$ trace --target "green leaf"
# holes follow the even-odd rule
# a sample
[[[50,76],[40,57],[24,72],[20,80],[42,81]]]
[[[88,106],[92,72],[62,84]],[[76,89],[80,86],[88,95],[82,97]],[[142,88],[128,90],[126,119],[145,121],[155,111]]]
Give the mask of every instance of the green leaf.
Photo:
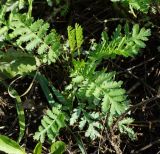
[[[25,0],[19,0],[19,9],[22,9],[23,8],[25,4]]]
[[[134,119],[127,117],[125,118],[118,123],[118,127],[121,133],[128,134],[128,136],[129,136],[131,140],[135,140],[137,136],[136,135],[136,134],[132,128],[128,126],[135,121],[134,120]]]
[[[42,121],[41,119],[41,124],[38,129],[39,130],[35,133],[34,138],[36,140],[40,140],[42,144],[45,140],[46,135],[52,142],[55,141],[56,136],[60,135],[59,134],[60,129],[64,127],[65,127],[65,122],[66,118],[64,113],[57,107],[58,108],[53,107],[52,110],[47,110],[47,112],[45,116],[44,115]]]
[[[13,140],[3,135],[0,135],[0,151],[10,154],[25,154],[24,148],[23,150],[19,145],[20,144],[18,144]]]
[[[37,79],[41,87],[48,102],[51,107],[53,107],[55,104],[55,100],[53,99],[53,95],[50,90],[49,88],[49,84],[44,76],[39,73],[37,73],[36,79]]]
[[[74,109],[70,119],[70,125],[74,125],[77,121],[81,113],[81,109],[79,108],[75,109]]]
[[[74,53],[76,46],[76,30],[70,26],[69,25],[67,31],[68,29],[68,35],[69,45],[72,53],[73,51]]]
[[[16,51],[12,49],[9,49],[12,51],[9,51],[6,53],[1,52],[0,55],[0,72],[9,78],[12,78],[18,75],[24,75],[30,73],[35,70],[36,70],[37,66],[37,62],[35,57],[33,55],[24,53],[22,52]]]
[[[37,143],[36,147],[34,149],[33,154],[42,154],[42,143],[40,142],[38,143]]]
[[[51,64],[51,63],[56,61],[62,50],[60,50],[61,46],[60,37],[53,28],[50,32],[51,33],[48,33],[49,25],[50,24],[46,23],[41,19],[34,22],[33,22],[32,18],[28,18],[25,14],[22,15],[17,13],[15,14],[14,14],[9,23],[9,28],[13,31],[9,34],[8,35],[9,37],[5,39],[9,39],[11,42],[14,38],[16,41],[15,45],[16,45],[24,49],[25,51],[26,49],[28,53],[36,54],[39,59],[44,63],[46,63]],[[28,14],[30,17],[31,12]],[[29,0],[31,4],[31,2],[33,0]],[[28,8],[31,9],[33,8]],[[22,46],[23,43],[23,48]]]
[[[65,143],[61,141],[58,141],[54,143],[51,145],[51,154],[63,154],[64,153],[66,148],[66,144]]]
[[[87,154],[86,150],[84,146],[84,144],[80,135],[78,134],[74,135],[74,136],[78,146],[81,151],[82,154]]]
[[[52,85],[50,85],[50,86],[52,90],[52,91],[60,103],[64,104],[68,102],[67,101],[61,93]]]
[[[83,31],[82,27],[78,24],[77,23],[75,24],[76,36],[77,47],[78,49],[82,46],[83,40]]]
[[[91,52],[90,51],[90,56],[89,58],[93,61],[98,61],[99,59],[99,63],[103,60],[101,59],[110,58],[114,58],[118,55],[121,55],[125,57],[132,57],[136,55],[140,49],[145,47],[146,46],[145,41],[147,41],[149,36],[151,35],[150,29],[140,28],[138,24],[135,24],[132,29],[132,31],[129,31],[129,29],[127,25],[124,27],[124,32],[122,32],[122,28],[121,25],[118,26],[113,34],[111,38],[111,40],[109,40],[108,36],[104,36],[105,33],[102,33],[102,41],[96,47],[95,51]]]
[[[18,142],[20,142],[24,135],[25,127],[25,117],[23,105],[20,97],[16,91],[17,90],[11,89],[10,92],[11,92],[13,96],[15,96],[16,107],[17,111],[19,124],[20,130],[19,135]]]
[[[90,124],[86,132],[85,131],[85,136],[88,137],[89,137],[93,140],[97,138],[97,137],[101,137],[100,133],[97,131],[95,126],[93,124],[95,123],[91,124]]]

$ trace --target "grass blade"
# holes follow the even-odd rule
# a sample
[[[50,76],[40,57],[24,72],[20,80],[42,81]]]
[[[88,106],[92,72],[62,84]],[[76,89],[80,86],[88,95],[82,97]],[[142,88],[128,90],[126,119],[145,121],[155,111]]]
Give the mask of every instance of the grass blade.
[[[7,137],[8,136],[0,135],[0,151],[10,154],[25,154],[24,148],[23,150],[19,145],[20,144],[18,144],[13,140]]]
[[[55,99],[54,101],[53,96],[51,92],[50,91],[48,83],[46,81],[45,77],[43,76],[39,73],[37,73],[36,79],[37,79],[44,93],[47,100],[51,107],[53,107],[55,103]]]
[[[12,94],[13,95],[15,96],[16,109],[17,111],[19,123],[20,130],[19,135],[18,142],[20,142],[24,135],[25,127],[25,117],[23,105],[21,99],[16,90],[12,89],[10,91]]]

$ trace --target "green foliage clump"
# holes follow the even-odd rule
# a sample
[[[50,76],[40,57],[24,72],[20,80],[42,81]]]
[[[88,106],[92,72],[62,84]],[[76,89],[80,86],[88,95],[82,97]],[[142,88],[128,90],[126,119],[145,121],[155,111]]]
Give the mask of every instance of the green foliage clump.
[[[115,80],[116,72],[106,72],[106,70],[97,70],[98,65],[100,64],[103,59],[111,58],[115,58],[118,54],[127,57],[133,57],[137,54],[140,49],[145,47],[145,41],[147,41],[150,34],[150,30],[142,28],[139,28],[139,25],[134,25],[131,32],[129,28],[126,24],[123,35],[121,26],[118,27],[113,34],[110,39],[106,32],[103,32],[101,42],[92,44],[90,48],[94,50],[88,51],[89,54],[87,58],[82,60],[74,58],[72,62],[73,62],[73,68],[70,75],[71,79],[70,84],[66,88],[64,92],[66,99],[67,104],[61,104],[61,101],[58,103],[62,105],[61,113],[65,112],[68,118],[66,119],[70,126],[78,126],[80,130],[85,130],[85,136],[89,137],[93,140],[97,138],[97,137],[101,138],[101,131],[108,128],[112,126],[113,122],[127,110],[130,102],[126,94],[126,92],[122,87],[123,82]],[[71,27],[68,28],[68,37],[70,46],[71,54],[73,52],[80,51],[82,53],[80,48],[83,41],[82,28],[76,24],[75,29]],[[127,118],[119,122],[119,129],[121,133],[127,133],[132,139],[136,137],[133,131],[128,125],[132,122],[131,118]],[[53,93],[59,97],[58,92],[53,89]],[[38,133],[43,132],[43,129],[40,129]],[[76,32],[79,27],[79,33],[76,34]],[[65,102],[65,99],[63,99],[63,103]],[[60,98],[63,98],[62,94]],[[103,120],[106,123],[102,123]],[[46,127],[48,126],[42,125]],[[52,139],[54,138],[52,135]]]
[[[151,34],[150,29],[140,28],[138,24],[133,25],[132,29],[126,24],[123,29],[121,25],[119,25],[110,37],[106,32],[103,32],[100,42],[92,43],[88,51],[84,52],[82,47],[84,40],[83,33],[83,29],[79,24],[75,24],[75,27],[68,26],[68,46],[70,51],[67,60],[72,59],[65,62],[71,64],[67,69],[70,71],[70,82],[61,94],[43,75],[40,75],[38,68],[42,66],[43,64],[48,65],[55,63],[64,52],[62,48],[64,44],[61,40],[55,29],[51,29],[49,24],[40,18],[36,21],[31,17],[32,1],[28,0],[29,7],[27,13],[21,14],[18,11],[25,6],[24,0],[16,1],[16,5],[9,0],[0,8],[0,40],[1,44],[0,49],[6,52],[0,52],[0,74],[3,74],[7,78],[12,78],[18,75],[24,76],[27,74],[31,75],[31,72],[37,70],[36,77],[34,77],[40,84],[49,104],[52,108],[52,110],[48,110],[41,120],[41,124],[34,136],[34,139],[43,143],[45,141],[46,137],[53,142],[56,140],[62,128],[67,127],[71,127],[77,130],[77,128],[92,140],[102,137],[104,130],[107,131],[111,128],[113,123],[130,107],[130,101],[123,87],[123,81],[116,81],[116,72],[101,68],[98,67],[104,59],[114,59],[118,56],[129,57],[134,57],[139,53],[140,49],[145,48],[146,44],[145,43]],[[128,134],[131,139],[135,139],[135,134],[129,123],[134,122],[132,118],[127,117],[118,122],[118,128],[120,133]],[[132,7],[147,13],[148,7],[144,8],[142,5],[144,1],[123,1],[128,3],[132,9]],[[53,147],[52,150],[64,151],[65,147],[63,143],[60,143],[58,149],[56,143]],[[9,12],[8,19],[5,19],[5,14]],[[52,1],[46,1],[52,6]],[[9,48],[10,44],[14,47]],[[61,1],[55,1],[59,4]],[[146,4],[150,4],[148,0]]]
[[[11,13],[9,17],[9,20],[1,20],[0,29],[0,34],[1,50],[4,50],[5,46],[9,44],[5,44],[6,40],[8,43],[9,41],[12,46],[16,47],[18,51],[12,48],[8,49],[7,53],[2,52],[0,57],[1,59],[1,66],[0,70],[4,73],[8,73],[7,77],[9,74],[13,77],[17,75],[20,75],[29,73],[35,70],[40,66],[47,63],[49,65],[57,60],[60,55],[62,51],[60,36],[58,35],[54,29],[53,29],[49,32],[48,33],[49,25],[49,24],[44,22],[43,20],[38,20],[34,22],[32,18],[28,19],[26,15],[24,13],[23,15],[16,13]]]
[[[125,34],[122,34],[122,29],[119,25],[110,39],[106,32],[103,32],[102,37],[102,42],[93,44],[94,50],[89,52],[88,58],[86,61],[82,60],[76,60],[72,62],[74,67],[71,73],[72,82],[66,87],[66,91],[68,91],[68,99],[74,102],[74,100],[78,100],[77,107],[73,109],[73,113],[70,120],[70,125],[74,125],[77,123],[80,129],[84,129],[87,124],[88,126],[85,135],[90,137],[91,139],[95,139],[96,137],[100,137],[100,130],[107,126],[111,126],[116,117],[119,117],[129,106],[129,99],[128,99],[125,91],[122,87],[122,81],[115,81],[115,77],[116,73],[114,72],[106,73],[106,70],[96,71],[97,67],[103,59],[111,58],[115,58],[118,54],[127,57],[132,57],[136,55],[140,49],[146,47],[144,42],[148,40],[148,36],[150,36],[150,30],[142,28],[140,29],[138,25],[134,25],[131,32],[129,31],[129,27],[126,25],[124,30]],[[107,123],[103,126],[101,122],[108,117]],[[125,133],[131,134],[130,128],[125,129]],[[123,125],[119,125],[120,128]]]

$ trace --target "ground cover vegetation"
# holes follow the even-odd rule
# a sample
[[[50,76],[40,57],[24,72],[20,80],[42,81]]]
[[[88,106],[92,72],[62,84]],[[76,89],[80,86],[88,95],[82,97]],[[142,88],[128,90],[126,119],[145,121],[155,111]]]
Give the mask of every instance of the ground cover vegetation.
[[[85,0],[77,1],[67,0],[1,0],[0,5],[0,85],[1,90],[0,95],[0,151],[5,153],[14,154],[23,154],[27,153],[40,154],[46,154],[50,153],[54,154],[71,153],[93,154],[108,153],[124,154],[133,153],[159,153],[160,133],[159,116],[160,108],[159,104],[160,98],[160,72],[159,68],[160,64],[160,51],[159,32],[160,26],[158,20],[160,13],[160,0],[99,0],[95,1]]]

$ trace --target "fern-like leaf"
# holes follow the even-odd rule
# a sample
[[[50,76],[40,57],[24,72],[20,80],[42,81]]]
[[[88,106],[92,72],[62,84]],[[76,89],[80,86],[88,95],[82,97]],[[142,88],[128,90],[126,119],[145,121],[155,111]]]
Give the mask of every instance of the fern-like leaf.
[[[8,32],[8,27],[6,26],[1,26],[0,29],[0,42],[3,42],[7,36]]]
[[[10,27],[13,31],[9,36],[10,36],[10,39],[17,39],[17,44],[18,46],[25,45],[25,49],[30,53],[36,53],[33,51],[37,50],[37,52],[39,59],[41,59],[43,63],[47,63],[49,64],[56,61],[56,60],[60,54],[61,48],[60,38],[57,34],[55,30],[52,30],[48,35],[49,24],[44,22],[43,20],[38,20],[34,22],[33,23],[31,19],[27,20],[25,15],[21,15],[15,14],[17,15],[13,15],[12,20],[11,20],[9,25]]]
[[[122,82],[120,81],[118,82],[114,81],[114,73],[105,73],[101,72],[95,74],[92,80],[90,79],[88,83],[88,79],[83,81],[81,86],[79,89],[78,93],[79,99],[84,98],[86,98],[90,101],[88,102],[92,102],[96,105],[99,105],[100,102],[102,106],[102,112],[106,113],[109,112],[110,112],[111,115],[119,115],[125,111],[127,107],[128,101],[126,95],[125,90],[121,88],[122,84]],[[102,99],[102,103],[101,101]]]
[[[70,26],[69,25],[67,31],[68,29],[68,35],[69,45],[72,53],[73,51],[74,53],[76,46],[76,30]]]
[[[74,28],[70,26],[68,26],[68,38],[69,44],[71,51],[72,52],[73,52],[77,49],[78,49],[78,53],[80,56],[79,49],[81,48],[83,41],[83,31],[82,27],[78,24],[76,22],[75,27],[76,28]]]
[[[74,125],[77,121],[80,116],[81,112],[81,109],[79,107],[78,109],[74,109],[73,111],[73,115],[72,113],[70,120],[70,125]]]
[[[78,24],[75,24],[76,36],[77,48],[79,49],[81,47],[84,40],[83,39],[83,31],[82,27]]]
[[[102,33],[102,42],[98,44],[97,44],[96,48],[90,55],[90,59],[97,61],[97,60],[101,61],[103,57],[104,58],[114,58],[118,55],[121,55],[125,57],[132,57],[138,54],[138,53],[140,49],[145,47],[145,41],[147,41],[149,36],[151,35],[151,33],[149,29],[141,28],[140,30],[139,25],[135,24],[137,25],[134,25],[131,32],[129,30],[128,26],[126,25],[124,30],[125,32],[125,34],[122,33],[122,28],[120,25],[117,27],[110,40],[105,32]]]
[[[121,133],[124,134],[128,134],[128,135],[132,140],[136,139],[136,135],[132,128],[131,129],[128,125],[132,123],[133,123],[134,119],[128,117],[126,118],[125,118],[118,123],[118,127]]]
[[[38,132],[35,133],[34,138],[35,140],[39,140],[43,143],[45,139],[46,135],[50,140],[54,141],[57,136],[58,134],[59,136],[59,132],[61,128],[65,127],[65,116],[63,112],[57,108],[52,108],[52,110],[48,110],[46,114],[41,121],[41,125],[39,127]]]

